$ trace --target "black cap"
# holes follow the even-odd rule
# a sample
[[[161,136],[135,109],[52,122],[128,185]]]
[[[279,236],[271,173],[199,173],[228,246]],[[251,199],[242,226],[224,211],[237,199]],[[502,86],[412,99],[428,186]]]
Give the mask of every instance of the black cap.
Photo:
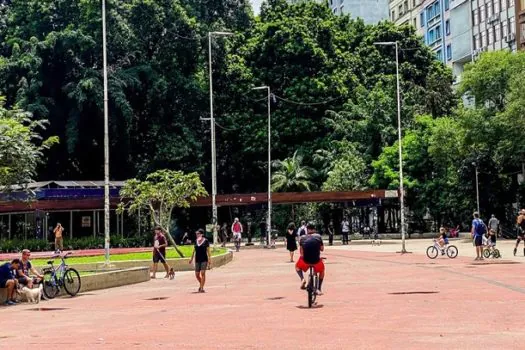
[[[196,234],[200,234],[204,235],[205,233],[206,232],[202,229],[198,229],[196,232]]]

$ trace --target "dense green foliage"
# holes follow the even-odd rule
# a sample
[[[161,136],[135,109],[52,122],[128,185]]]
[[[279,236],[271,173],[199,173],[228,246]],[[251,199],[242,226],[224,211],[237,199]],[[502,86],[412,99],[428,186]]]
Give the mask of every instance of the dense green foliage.
[[[452,88],[451,70],[438,63],[411,26],[396,26],[387,22],[372,26],[346,16],[335,16],[326,5],[308,2],[291,5],[283,0],[268,0],[256,19],[246,0],[108,0],[108,50],[110,102],[111,178],[120,179],[138,178],[161,168],[197,172],[210,189],[210,124],[199,119],[209,117],[208,31],[234,31],[234,37],[212,37],[214,105],[217,127],[218,193],[265,191],[267,184],[267,99],[255,86],[269,85],[272,92],[272,157],[276,162],[275,186],[283,190],[341,190],[397,186],[397,122],[395,48],[373,44],[379,41],[398,41],[402,98],[402,120],[406,161],[408,203],[416,221],[429,209],[439,220],[456,220],[474,207],[472,162],[479,163],[484,210],[502,209],[511,202],[514,181],[510,173],[515,172],[523,158],[523,128],[524,90],[519,87],[524,78],[523,55],[487,54],[468,69],[459,88],[476,98],[476,109],[460,108]],[[34,118],[51,121],[44,136],[57,135],[62,142],[51,150],[49,159],[39,172],[39,179],[100,179],[103,175],[101,13],[99,0],[31,0],[13,2],[0,9],[0,92],[6,96],[7,107],[17,105],[33,114]],[[302,155],[301,164],[294,163],[298,154]],[[307,171],[294,179],[299,169]]]
[[[33,120],[31,114],[19,109],[8,110],[4,107],[5,103],[5,99],[0,95],[0,186],[2,186],[4,192],[8,192],[15,185],[25,184],[34,180],[38,165],[44,162],[43,152],[59,141],[56,137],[50,137],[44,140],[38,133],[46,129],[47,121],[43,120]]]

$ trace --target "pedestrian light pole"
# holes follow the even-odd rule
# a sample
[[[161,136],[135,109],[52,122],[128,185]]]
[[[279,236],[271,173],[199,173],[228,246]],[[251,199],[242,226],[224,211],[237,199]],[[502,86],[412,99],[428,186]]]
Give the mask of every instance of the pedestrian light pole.
[[[102,25],[103,47],[103,91],[104,97],[104,214],[105,252],[105,265],[110,266],[110,210],[109,187],[109,142],[108,109],[108,90],[107,67],[107,54],[106,31],[106,1],[102,0]]]
[[[406,249],[405,239],[406,239],[405,215],[404,196],[403,171],[402,143],[401,109],[400,86],[399,61],[399,45],[398,40],[394,42],[377,42],[373,45],[384,46],[395,46],[396,64],[397,97],[397,108],[398,130],[398,138],[399,166],[399,179],[400,183],[399,188],[400,204],[401,228],[402,248],[400,252],[402,254],[408,253]]]
[[[476,192],[477,210],[478,214],[481,215],[480,211],[479,196],[479,175],[478,166],[476,162],[473,162],[472,164],[475,168],[475,174],[476,188]]]
[[[209,66],[209,74],[210,96],[210,117],[211,139],[212,175],[212,213],[213,235],[213,241],[214,245],[217,245],[218,238],[217,235],[217,226],[218,220],[216,200],[217,190],[216,165],[216,148],[215,125],[213,110],[213,88],[212,65],[212,36],[231,36],[235,34],[228,32],[208,32]]]
[[[268,141],[268,201],[267,227],[267,242],[268,248],[271,244],[271,236],[272,220],[271,222],[272,214],[272,202],[271,179],[271,91],[269,86],[262,86],[251,89],[254,90],[267,90],[267,107]]]

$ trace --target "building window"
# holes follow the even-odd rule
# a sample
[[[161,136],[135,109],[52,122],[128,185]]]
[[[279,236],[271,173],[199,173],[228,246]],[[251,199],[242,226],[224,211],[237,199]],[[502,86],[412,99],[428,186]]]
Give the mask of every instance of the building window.
[[[442,39],[441,38],[441,30],[440,26],[436,26],[435,30],[436,34],[436,40]]]
[[[450,21],[448,20],[447,19],[445,23],[446,31],[446,35],[449,36],[450,34]]]
[[[504,37],[507,36],[508,32],[508,24],[506,20],[502,22],[501,34],[502,38],[506,38]]]
[[[405,13],[408,12],[408,0],[406,0],[404,3],[404,11]]]
[[[450,43],[449,45],[447,45],[446,49],[447,61],[450,61],[452,58],[452,51]]]
[[[393,21],[395,21],[395,10],[392,10],[391,15],[392,22]],[[334,12],[335,14],[335,10],[334,8]]]
[[[499,14],[501,11],[500,0],[494,0],[494,12],[495,14]],[[507,0],[503,0],[505,1]]]
[[[492,27],[489,27],[487,31],[488,33],[488,40],[487,44],[490,45],[494,42],[494,27],[490,26]]]
[[[477,48],[478,40],[478,36],[476,35],[474,36],[473,37],[473,50],[476,50]]]
[[[425,25],[424,19],[425,20],[424,12],[421,12],[420,15],[420,26],[422,27],[426,26]]]
[[[415,8],[416,6],[416,0],[412,0],[412,8]]]
[[[493,2],[491,1],[486,4],[487,14],[487,18],[490,18],[493,14]]]
[[[398,11],[400,18],[403,14],[403,7],[404,6],[400,5],[398,7]]]
[[[443,54],[441,49],[437,51],[436,52],[436,58],[441,61],[443,61]]]
[[[486,15],[486,6],[484,5],[480,7],[480,19],[479,21],[480,23],[485,21]]]
[[[487,32],[485,31],[484,30],[481,34],[481,47],[483,47],[487,46]]]
[[[413,20],[413,24],[414,28],[417,28],[417,20],[415,17]]]
[[[507,0],[501,0],[501,9],[502,11],[506,9],[507,7]]]
[[[479,23],[479,9],[475,9],[474,11],[473,9],[472,15],[473,21],[473,25],[478,25]]]
[[[450,5],[450,1],[448,0],[444,0],[444,3],[445,11],[449,10]]]
[[[516,26],[515,17],[513,17],[509,19],[510,23],[509,33],[515,34],[516,32]]]
[[[501,24],[499,23],[497,23],[494,28],[495,40],[496,41],[502,40],[501,39]]]

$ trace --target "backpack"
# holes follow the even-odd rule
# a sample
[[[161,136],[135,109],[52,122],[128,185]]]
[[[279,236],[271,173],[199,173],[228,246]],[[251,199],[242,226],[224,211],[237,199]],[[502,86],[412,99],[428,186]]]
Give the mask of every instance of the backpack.
[[[302,227],[299,231],[299,236],[307,235],[306,234],[305,229],[303,228]]]
[[[478,236],[483,236],[487,232],[486,227],[486,226],[482,220],[480,219],[476,219],[475,230],[475,234]]]

